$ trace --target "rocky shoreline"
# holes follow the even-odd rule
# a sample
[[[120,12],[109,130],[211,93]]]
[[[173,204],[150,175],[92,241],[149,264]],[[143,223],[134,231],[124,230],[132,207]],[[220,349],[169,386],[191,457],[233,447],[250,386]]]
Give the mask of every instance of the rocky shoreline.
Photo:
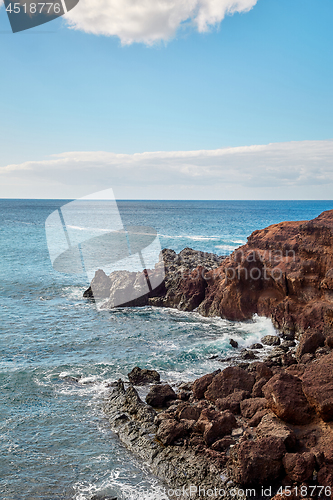
[[[112,427],[126,446],[148,464],[152,472],[180,495],[168,498],[203,498],[198,489],[224,492],[214,498],[272,498],[278,492],[277,498],[333,498],[333,211],[328,211],[311,221],[281,223],[253,233],[246,244],[225,258],[186,249],[178,255],[170,250],[163,250],[161,266],[165,264],[165,279],[162,285],[128,306],[152,305],[177,308],[186,311],[196,310],[206,316],[219,316],[233,320],[246,320],[257,314],[271,318],[281,335],[271,339],[273,350],[264,362],[255,361],[258,344],[242,353],[243,363],[205,375],[192,383],[183,384],[176,393],[169,385],[160,383],[158,376],[136,368],[129,376],[130,383],[126,389],[123,381],[118,381],[111,390],[104,408]],[[91,297],[98,291],[98,297],[106,299],[104,308],[112,307],[113,296],[128,286],[139,286],[141,272],[106,276],[100,269],[84,296]],[[153,383],[144,404],[135,387],[146,382]],[[244,492],[247,488],[254,489],[256,494]],[[191,497],[187,489],[192,485]],[[297,348],[293,339],[299,340]],[[260,487],[266,487],[265,494]]]

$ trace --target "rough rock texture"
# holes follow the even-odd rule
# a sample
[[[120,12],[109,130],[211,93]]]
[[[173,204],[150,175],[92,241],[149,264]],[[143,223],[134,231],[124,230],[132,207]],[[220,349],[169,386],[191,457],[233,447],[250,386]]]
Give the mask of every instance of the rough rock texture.
[[[132,370],[128,375],[129,381],[134,385],[143,385],[153,383],[160,382],[160,376],[158,372],[156,370],[142,369],[138,367],[136,367],[132,369]]]
[[[232,455],[233,461],[229,465],[231,473],[231,477],[239,484],[254,485],[258,485],[278,479],[283,474],[283,467],[282,460],[286,450],[284,445],[281,439],[274,437],[264,437],[254,442],[248,441],[242,442]]]
[[[317,332],[322,332],[325,337],[332,334],[333,322],[333,209],[323,213],[311,221],[291,222],[282,222],[254,232],[248,238],[248,242],[226,258],[189,249],[185,249],[178,254],[171,250],[163,250],[160,261],[154,270],[148,272],[153,274],[165,266],[165,279],[163,284],[131,301],[125,301],[130,289],[140,290],[142,283],[146,284],[145,273],[126,273],[117,271],[108,277],[99,270],[93,280],[97,295],[103,296],[107,293],[111,279],[110,297],[103,307],[108,308],[118,305],[150,305],[173,307],[183,310],[190,311],[198,307],[198,311],[205,316],[219,316],[233,320],[250,319],[254,313],[272,318],[275,325],[284,333],[300,335],[310,328]],[[92,290],[85,292],[85,296],[91,296]],[[95,284],[99,275],[102,284]]]
[[[205,398],[210,401],[215,401],[220,398],[223,398],[231,394],[236,390],[243,390],[251,392],[255,379],[253,375],[240,368],[236,367],[229,367],[224,370],[213,378],[212,383],[208,387],[205,393]]]
[[[286,372],[282,372],[272,377],[262,389],[262,391],[267,400],[267,405],[278,417],[287,422],[294,424],[304,424],[309,422],[312,418],[312,414],[310,406],[304,394],[302,387],[302,383],[300,379]]]
[[[333,421],[333,353],[332,353],[320,359],[315,361],[310,365],[306,369],[303,376],[303,390],[310,404],[313,405],[317,412],[324,421]]]
[[[186,420],[176,421],[174,413],[157,414],[152,408],[141,401],[135,389],[130,386],[126,391],[121,380],[117,382],[108,397],[104,409],[112,428],[127,448],[143,460],[153,473],[171,488],[181,488],[193,485],[207,489],[212,488],[225,489],[227,495],[223,497],[227,500],[234,498],[241,500],[242,496],[232,496],[227,493],[232,485],[227,474],[227,470],[223,464],[226,462],[224,453],[210,449],[208,456],[204,449],[199,453],[200,443],[197,448],[177,444],[177,439],[184,435],[190,434],[191,425]],[[192,490],[191,498],[195,500],[203,497],[197,493]],[[184,500],[189,498],[186,491],[184,496],[182,492],[177,498]],[[199,444],[201,436],[197,434]]]
[[[152,387],[146,397],[147,404],[157,408],[162,408],[167,405],[166,403],[177,398],[176,394],[172,388],[167,384],[162,385],[156,385]]]

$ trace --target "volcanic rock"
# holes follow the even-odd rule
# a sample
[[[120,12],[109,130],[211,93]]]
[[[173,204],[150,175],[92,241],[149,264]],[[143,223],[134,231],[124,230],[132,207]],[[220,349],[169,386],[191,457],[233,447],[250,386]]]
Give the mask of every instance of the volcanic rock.
[[[286,372],[281,372],[272,377],[262,389],[263,393],[267,400],[267,406],[280,418],[288,423],[297,424],[304,424],[309,422],[312,417],[310,406],[303,392],[301,379]]]
[[[312,452],[307,452],[303,453],[288,453],[284,456],[283,460],[283,464],[286,472],[290,479],[294,481],[302,482],[312,478],[313,473],[316,464],[315,457]]]
[[[156,385],[152,387],[146,397],[147,404],[153,407],[158,408],[163,408],[169,400],[174,400],[177,398],[176,394],[172,388],[167,384],[163,385]]]
[[[323,358],[313,362],[306,367],[303,377],[303,390],[308,401],[316,410],[316,411],[324,421],[333,421],[333,352]]]
[[[129,381],[134,385],[143,385],[153,383],[160,382],[160,376],[158,372],[154,370],[142,369],[136,366],[128,375]]]
[[[204,395],[207,400],[212,401],[216,401],[216,399],[222,398],[227,396],[232,393],[236,390],[243,390],[251,392],[253,386],[255,381],[255,377],[250,373],[238,367],[228,367],[216,376],[213,379],[211,383],[208,387]]]

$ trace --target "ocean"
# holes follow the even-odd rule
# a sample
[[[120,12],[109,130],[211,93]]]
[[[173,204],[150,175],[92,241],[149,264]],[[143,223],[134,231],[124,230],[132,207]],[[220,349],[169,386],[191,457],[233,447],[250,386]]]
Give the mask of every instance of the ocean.
[[[45,234],[45,221],[52,212],[65,204],[65,200],[0,200],[0,329],[1,333],[0,452],[0,498],[4,500],[90,500],[94,495],[116,497],[120,500],[148,500],[159,485],[158,480],[125,449],[110,430],[102,409],[108,383],[126,375],[135,366],[159,370],[162,380],[175,384],[193,379],[224,366],[209,357],[230,354],[229,338],[233,336],[243,348],[275,330],[268,319],[255,317],[252,321],[241,323],[215,318],[204,318],[195,313],[186,313],[175,310],[147,307],[134,309],[120,308],[109,311],[98,311],[92,302],[83,299],[82,294],[89,284],[84,275],[69,275],[56,272],[50,262]],[[253,231],[284,220],[308,220],[333,207],[332,201],[118,201],[118,207],[124,224],[152,226],[159,235],[162,248],[171,248],[178,252],[185,247],[225,255],[246,242],[246,237]]]

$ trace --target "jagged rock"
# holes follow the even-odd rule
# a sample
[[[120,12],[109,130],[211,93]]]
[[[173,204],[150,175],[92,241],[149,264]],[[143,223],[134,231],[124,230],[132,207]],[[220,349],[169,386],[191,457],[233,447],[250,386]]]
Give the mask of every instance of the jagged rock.
[[[212,382],[215,375],[211,373],[212,374],[207,374],[203,376],[198,379],[197,378],[193,384],[193,385],[192,389],[194,397],[199,400],[204,398],[204,394],[206,391],[208,387]]]
[[[271,413],[269,413],[262,417],[261,421],[256,430],[257,437],[265,437],[269,436],[276,437],[281,439],[288,450],[292,450],[296,443],[296,437],[294,431],[284,422]]]
[[[84,292],[83,297],[88,298],[92,298],[99,299],[108,298],[110,294],[110,291],[112,283],[111,279],[106,275],[104,271],[99,269],[97,270],[89,288]]]
[[[302,336],[299,344],[296,351],[296,357],[299,361],[303,355],[309,353],[314,354],[317,348],[323,346],[325,341],[325,337],[322,332],[318,331],[308,330]]]
[[[312,417],[311,409],[302,389],[302,383],[300,379],[286,372],[281,372],[272,377],[262,389],[264,395],[267,400],[267,406],[280,418],[288,423],[297,424],[304,424],[309,422]]]
[[[286,472],[290,479],[294,481],[302,482],[312,478],[313,472],[315,468],[316,463],[314,454],[310,452],[306,452],[304,453],[288,453],[284,456],[283,460],[283,464]]]
[[[264,416],[268,414],[269,413],[268,409],[264,408],[266,409],[261,409],[257,411],[249,421],[248,423],[249,427],[257,427],[261,422]]]
[[[231,436],[227,436],[219,440],[212,444],[211,448],[216,451],[224,451],[231,447],[230,446],[235,444],[236,442]]]
[[[253,386],[255,381],[255,377],[250,373],[238,367],[229,367],[225,369],[215,377],[213,379],[211,383],[208,387],[204,395],[206,399],[210,401],[214,401],[217,399],[225,397],[232,393],[236,390],[243,390],[251,392]]]
[[[235,390],[233,393],[226,397],[217,399],[215,403],[218,408],[219,409],[223,411],[224,410],[229,410],[233,413],[235,414],[239,414],[240,412],[240,403],[245,399],[250,397],[250,393],[248,391],[240,390]]]
[[[146,402],[153,407],[158,408],[163,408],[166,404],[168,402],[177,398],[176,394],[172,388],[167,384],[162,385],[156,385],[152,387],[146,397]]]
[[[324,421],[333,421],[333,353],[332,353],[319,360],[314,361],[306,367],[303,377],[303,390],[307,399]]]
[[[250,348],[251,349],[262,349],[263,347],[264,346],[260,343],[255,343],[251,345]]]
[[[156,435],[157,439],[158,439],[165,445],[169,445],[179,438],[184,437],[187,433],[186,428],[183,423],[178,422],[175,420],[168,419],[162,421],[158,428]]]
[[[179,420],[185,419],[188,420],[192,420],[197,421],[199,418],[201,413],[201,409],[194,405],[189,403],[184,403],[177,406],[176,415]]]
[[[233,428],[237,426],[236,420],[234,416],[230,411],[218,412],[208,409],[204,409],[201,413],[200,417],[196,425],[196,429],[202,433],[205,441],[207,445],[210,445],[219,439],[220,439],[231,432]]]
[[[255,441],[245,441],[233,449],[229,470],[232,477],[238,484],[247,485],[256,485],[274,481],[280,478],[283,472],[283,468],[282,459],[286,451],[283,441],[279,438],[270,436],[259,439]]]
[[[270,346],[279,346],[281,342],[281,341],[280,337],[271,335],[267,335],[261,338],[261,340],[262,344]]]
[[[262,390],[263,386],[267,383],[267,378],[260,378],[260,379],[256,381],[253,387],[252,392],[252,397],[257,398],[262,398],[263,396]]]
[[[257,359],[257,358],[256,354],[252,351],[245,349],[244,349],[241,354],[241,358],[247,360],[252,360]]]
[[[128,375],[129,381],[134,385],[143,385],[153,383],[160,382],[160,376],[158,372],[154,370],[144,369],[142,369],[136,366]]]
[[[264,409],[266,406],[267,400],[264,398],[249,398],[251,399],[246,399],[240,402],[240,410],[243,417],[246,418],[251,419],[257,412],[258,411]]]
[[[238,348],[238,342],[233,339],[230,339],[229,344],[234,348]]]

